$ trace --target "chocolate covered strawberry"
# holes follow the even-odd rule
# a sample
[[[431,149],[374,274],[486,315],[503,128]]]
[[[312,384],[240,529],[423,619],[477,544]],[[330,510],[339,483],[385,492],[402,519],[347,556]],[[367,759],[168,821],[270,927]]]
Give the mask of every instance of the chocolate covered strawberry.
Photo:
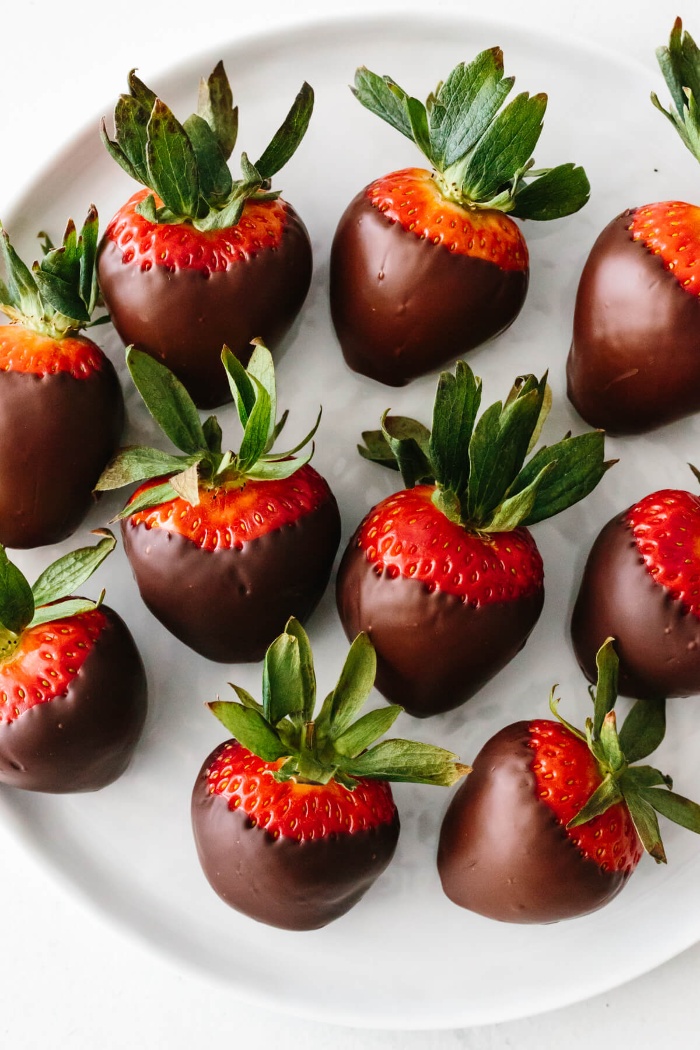
[[[234,738],[218,746],[205,762],[197,778],[192,797],[193,830],[200,862],[213,889],[232,907],[261,922],[291,930],[318,929],[342,915],[358,902],[391,861],[399,834],[399,818],[389,780],[450,786],[469,770],[450,753],[438,747],[400,739],[376,741],[390,729],[402,708],[395,706],[360,714],[372,688],[376,664],[373,648],[364,634],[354,640],[337,684],[316,714],[316,685],[312,654],[307,636],[294,618],[266,652],[263,674],[263,699],[260,705],[242,688],[233,686],[240,702],[216,702],[209,705]]]
[[[584,734],[559,717],[555,700],[549,702],[557,720],[541,719],[512,723],[490,739],[476,757],[470,776],[454,795],[443,822],[437,862],[444,891],[456,904],[491,918],[513,923],[548,923],[589,913],[607,904],[623,889],[645,850],[658,862],[666,862],[656,813],[700,834],[700,805],[673,792],[671,779],[652,767],[632,765],[647,756],[660,744],[665,732],[664,702],[637,701],[618,733],[613,708],[616,697],[617,660],[610,638],[598,653],[598,675],[593,718],[588,720]]]
[[[222,451],[222,431],[213,415],[203,423],[185,388],[167,368],[133,347],[126,352],[129,371],[149,411],[182,456],[140,446],[123,449],[102,475],[97,487],[103,491],[143,481],[120,515],[125,548],[142,597],[155,616],[184,643],[210,659],[225,662],[259,660],[291,614],[306,620],[326,588],[341,535],[337,503],[327,483],[309,464],[313,451],[310,441],[318,425],[292,450],[274,453],[271,449],[288,416],[276,421],[276,383],[271,355],[263,345],[256,345],[247,371],[226,347],[219,367],[231,386],[243,432],[238,452]]]
[[[241,178],[234,181],[227,163],[237,139],[238,115],[223,66],[220,62],[207,80],[201,81],[197,112],[181,124],[165,104],[131,72],[128,95],[121,95],[114,113],[114,139],[109,138],[103,121],[103,142],[112,156],[132,178],[144,185],[115,215],[104,234],[99,255],[99,282],[113,322],[121,338],[165,363],[182,381],[200,408],[217,405],[229,399],[229,388],[219,363],[224,342],[247,364],[252,338],[261,337],[273,348],[282,340],[303,304],[311,280],[312,256],[308,233],[294,209],[270,188],[270,180],[294,154],[306,131],[313,107],[313,91],[305,82],[281,127],[255,164],[241,154]]]
[[[515,80],[504,76],[502,51],[493,47],[479,54],[471,63],[457,65],[423,105],[387,77],[380,77],[363,67],[356,72],[354,94],[365,107],[417,144],[430,166],[392,172],[361,190],[342,215],[332,245],[330,283],[332,320],[346,361],[353,370],[397,387],[448,362],[506,329],[521,311],[530,277],[526,241],[513,218],[547,220],[574,213],[588,201],[589,185],[584,171],[570,163],[534,172],[532,154],[541,132],[548,96],[520,94],[502,108]]]
[[[673,697],[700,693],[700,497],[686,490],[664,489],[649,494],[621,514],[617,514],[603,527],[589,554],[572,617],[571,631],[576,655],[585,674],[594,681],[596,650],[612,634],[620,661],[620,689],[623,694],[638,697]]]
[[[103,320],[91,320],[97,297],[95,262],[98,233],[98,215],[92,207],[79,234],[69,220],[61,247],[54,248],[47,239],[44,257],[30,270],[16,254],[5,231],[0,226],[0,253],[6,280],[0,282],[0,309],[11,321],[0,328],[0,543],[11,548],[28,548],[61,541],[75,530],[89,509],[94,484],[119,443],[124,414],[122,393],[114,368],[99,347],[79,332]]]
[[[638,434],[700,410],[700,282],[697,271],[700,260],[700,206],[673,200],[632,207],[613,219],[596,240],[581,275],[574,314],[573,338],[567,366],[568,396],[585,421],[615,434]],[[696,109],[700,97],[700,51],[677,18],[668,45],[656,53],[674,103],[667,112],[653,94],[652,100],[674,125],[686,147],[700,160],[700,118]]]
[[[406,487],[373,508],[358,527],[343,556],[337,580],[337,605],[348,638],[366,630],[378,653],[377,689],[414,715],[425,716],[453,709],[473,695],[523,647],[541,612],[544,596],[542,559],[528,527],[563,510],[590,493],[610,464],[603,461],[604,434],[592,432],[541,448],[526,462],[549,408],[547,378],[519,377],[505,402],[492,404],[477,420],[482,385],[464,362],[457,362],[455,374],[441,374],[433,414],[432,432],[414,420],[384,415],[381,431],[362,434],[367,446],[359,450],[367,458],[401,471]]]
[[[119,615],[101,602],[72,597],[115,546],[114,536],[102,529],[97,546],[78,549],[52,563],[31,586],[0,546],[0,782],[24,789],[58,793],[96,790],[114,781],[127,767],[139,738],[146,715],[147,689],[143,664],[131,634]]]

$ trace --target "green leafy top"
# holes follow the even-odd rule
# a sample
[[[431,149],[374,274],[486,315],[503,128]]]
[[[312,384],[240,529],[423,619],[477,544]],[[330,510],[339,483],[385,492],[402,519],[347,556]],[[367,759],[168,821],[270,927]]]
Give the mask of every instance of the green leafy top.
[[[554,168],[534,170],[532,154],[539,139],[548,96],[520,93],[501,109],[514,83],[514,77],[504,77],[502,50],[496,47],[482,51],[471,63],[459,63],[424,103],[410,96],[388,76],[381,77],[362,66],[356,72],[353,93],[364,106],[415,143],[433,167],[437,183],[445,197],[465,206],[497,209],[521,218],[549,220],[577,212],[588,200],[590,188],[584,169],[568,162]]]
[[[34,263],[31,270],[24,264],[15,251],[6,232],[0,223],[0,256],[5,274],[5,281],[0,281],[0,310],[12,320],[34,330],[58,339],[74,334],[82,329],[103,323],[110,318],[90,319],[98,299],[98,291],[95,264],[98,240],[98,214],[92,204],[79,235],[72,219],[68,221],[62,244],[56,249],[46,234],[38,235],[44,238],[42,259]]]
[[[116,545],[115,537],[108,529],[98,529],[93,532],[101,538],[94,547],[81,548],[64,555],[44,570],[31,587],[21,571],[7,556],[5,548],[0,544],[0,661],[10,657],[17,647],[23,630],[61,618],[70,617],[94,609],[102,603],[104,591],[96,601],[72,597],[74,591],[90,577]]]
[[[698,100],[700,100],[700,51],[688,31],[683,31],[681,18],[676,18],[670,34],[668,46],[663,46],[657,49],[656,56],[664,78],[671,94],[672,104],[669,110],[664,109],[655,93],[650,94],[652,102],[670,121],[678,132],[683,142],[696,159],[700,160],[700,114],[698,110]]]
[[[180,496],[194,506],[199,503],[199,485],[216,486],[242,483],[247,479],[262,480],[287,478],[311,459],[315,447],[310,443],[320,423],[321,410],[311,431],[291,450],[275,453],[271,449],[288,419],[286,410],[278,422],[275,373],[271,354],[260,340],[254,340],[255,346],[247,370],[227,347],[223,347],[222,358],[243,432],[238,452],[222,451],[222,431],[215,416],[210,416],[202,423],[197,409],[183,385],[167,367],[132,346],[127,348],[126,361],[133,380],[147,408],[164,433],[184,455],[175,455],[145,446],[129,446],[120,450],[104,470],[96,485],[96,491],[105,491],[161,477],[168,478],[160,484],[149,488],[128,503],[118,517],[124,517]]]
[[[672,779],[652,767],[631,765],[652,753],[663,740],[666,724],[664,699],[638,700],[631,709],[618,734],[614,706],[617,696],[618,669],[619,661],[614,649],[614,638],[608,638],[597,653],[598,678],[596,687],[590,690],[595,712],[586,722],[585,734],[566,722],[559,714],[553,689],[549,707],[561,723],[576,736],[587,743],[598,764],[603,780],[580,811],[567,825],[572,829],[602,814],[617,802],[625,802],[645,850],[658,862],[667,862],[656,814],[660,814],[700,835],[700,805],[672,791]]]
[[[538,438],[552,400],[546,380],[530,375],[518,377],[505,402],[495,402],[476,420],[481,398],[481,381],[464,361],[457,361],[455,373],[441,372],[434,406],[432,431],[412,418],[383,414],[380,431],[363,432],[364,446],[357,446],[361,456],[401,472],[407,488],[420,483],[436,484],[432,502],[451,520],[479,532],[507,532],[519,525],[530,525],[559,513],[588,495],[614,461],[604,462],[604,432],[595,430],[574,438],[569,433],[555,445],[542,447],[525,463]]]
[[[360,715],[372,688],[376,671],[376,655],[370,640],[363,632],[352,643],[337,683],[315,716],[316,684],[312,653],[307,635],[295,617],[290,619],[281,635],[269,646],[264,659],[262,705],[240,686],[232,685],[239,702],[217,700],[208,706],[238,742],[265,761],[286,760],[274,774],[279,782],[291,779],[324,784],[334,779],[353,790],[359,777],[450,786],[470,771],[452,753],[434,746],[396,738],[376,743],[391,727],[403,708],[394,704]]]
[[[145,218],[158,223],[190,223],[200,230],[228,229],[239,221],[246,199],[273,199],[279,195],[270,191],[270,180],[289,160],[304,137],[313,109],[314,96],[310,85],[304,83],[284,121],[259,159],[253,164],[244,152],[241,156],[241,180],[233,181],[227,162],[236,143],[238,127],[238,110],[233,105],[231,89],[223,65],[220,61],[207,80],[201,80],[197,111],[181,124],[164,102],[131,71],[128,78],[129,93],[120,96],[114,112],[115,138],[110,140],[103,119],[101,130],[102,141],[110,154],[130,176],[152,191],[136,208]],[[163,202],[159,207],[153,193]]]

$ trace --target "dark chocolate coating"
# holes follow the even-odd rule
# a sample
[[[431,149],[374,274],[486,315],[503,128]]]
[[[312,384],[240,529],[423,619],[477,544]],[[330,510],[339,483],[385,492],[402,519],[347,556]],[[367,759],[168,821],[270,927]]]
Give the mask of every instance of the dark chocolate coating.
[[[144,667],[138,650],[126,625],[116,612],[101,605],[108,621],[64,696],[30,707],[11,723],[0,723],[0,781],[15,787],[44,792],[61,793],[98,790],[117,779],[127,767],[143,729],[147,705],[147,687]]]
[[[327,586],[340,538],[340,520],[336,501],[329,490],[329,498],[316,509],[293,523],[244,544],[242,549],[206,551],[188,539],[159,528],[147,529],[143,524],[135,525],[127,518],[121,524],[126,552],[143,600],[160,622],[185,644],[207,658],[223,663],[259,660],[292,614],[303,622],[311,615]]]
[[[0,543],[11,548],[28,548],[59,542],[69,536],[78,526],[90,507],[94,485],[118,445],[123,425],[124,409],[121,387],[112,364],[106,358],[102,370],[82,379],[73,378],[69,373],[40,375],[0,370]]]
[[[392,386],[402,386],[418,376],[437,369],[506,329],[519,314],[528,288],[528,271],[506,271],[487,261],[455,253],[403,229],[398,223],[392,223],[371,203],[364,189],[353,199],[341,218],[332,243],[330,274],[330,298],[333,323],[347,364],[355,371]]]
[[[586,914],[607,904],[624,886],[630,873],[604,871],[594,862],[582,856],[547,806],[537,799],[535,777],[531,768],[533,753],[528,744],[528,723],[523,721],[507,726],[488,741],[476,757],[472,771],[457,790],[444,818],[439,841],[438,867],[444,891],[454,903],[485,916],[512,923],[549,923]]]
[[[472,696],[522,649],[541,612],[544,599],[544,588],[530,596],[513,601],[495,602],[475,608],[462,602],[459,597],[436,590],[431,592],[422,582],[401,576],[378,575],[353,537],[342,559],[337,580],[337,599],[339,614],[348,638],[352,639],[361,631],[368,632],[377,653],[376,687],[390,702],[399,704],[412,715],[425,717],[458,707]]]
[[[388,865],[394,854],[400,830],[398,812],[392,821],[372,829],[299,842],[283,836],[275,839],[265,829],[251,825],[249,818],[239,809],[230,810],[225,796],[208,793],[205,772],[215,753],[204,764],[195,784],[192,797],[192,823],[199,860],[209,882],[218,895],[233,908],[258,921],[288,930],[309,930],[321,928],[344,914],[357,903]]]
[[[287,205],[288,219],[278,248],[262,248],[249,258],[233,263],[228,269],[210,272],[180,269],[172,274],[168,268],[156,265],[143,272],[138,264],[123,264],[121,248],[111,239],[102,240],[98,262],[99,283],[114,326],[125,344],[133,344],[167,365],[182,381],[199,407],[214,407],[232,399],[227,378],[220,361],[224,343],[247,365],[253,338],[260,337],[271,350],[277,347],[291,326],[303,304],[310,285],[312,270],[312,251],[307,230],[292,206]]]
[[[624,695],[641,698],[684,696],[700,692],[700,621],[651,576],[637,547],[625,514],[614,516],[601,531],[590,551],[573,614],[571,630],[575,653],[582,669],[591,682],[597,681],[596,653],[607,637],[615,637],[615,648],[619,658],[619,692]]]
[[[672,273],[640,242],[634,242],[628,228],[635,212],[626,210],[602,231],[591,251],[581,277],[576,300],[572,344],[567,363],[568,396],[578,412],[591,425],[613,434],[641,433],[700,410],[700,299],[684,290]]]

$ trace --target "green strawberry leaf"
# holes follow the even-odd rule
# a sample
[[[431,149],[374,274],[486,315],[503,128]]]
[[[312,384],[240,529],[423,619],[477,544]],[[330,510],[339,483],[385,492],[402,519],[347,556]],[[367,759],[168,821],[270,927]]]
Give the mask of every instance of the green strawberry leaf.
[[[502,190],[527,164],[539,139],[547,103],[547,95],[521,93],[512,100],[492,121],[466,159],[460,172],[462,194],[469,200],[487,200]]]
[[[199,496],[199,477],[196,463],[188,467],[183,471],[170,477],[169,482],[172,487],[181,498],[192,506],[198,505],[200,501]]]
[[[439,511],[445,515],[448,519],[456,524],[460,524],[462,520],[462,505],[460,499],[454,491],[447,489],[442,489],[438,487],[432,494],[431,501]]]
[[[618,675],[619,661],[614,648],[614,638],[607,638],[596,654],[597,678],[597,684],[595,689],[594,708],[593,733],[595,740],[600,738],[605,718],[612,712],[618,693]]]
[[[666,729],[666,703],[664,698],[650,700],[646,699],[636,701],[626,718],[620,730],[620,745],[628,762],[636,762],[646,757],[657,749],[664,737]]]
[[[96,602],[86,599],[71,599],[61,600],[55,603],[37,608],[29,626],[34,627],[60,619],[66,619],[91,611],[100,606],[104,592]]]
[[[287,716],[298,716],[303,712],[305,699],[304,690],[308,683],[307,678],[302,677],[301,662],[301,650],[299,639],[293,634],[285,632],[276,638],[267,649],[264,660],[263,673],[263,713],[265,718],[271,725],[275,725]]]
[[[102,537],[95,546],[79,548],[61,557],[46,568],[40,575],[31,588],[35,607],[40,607],[72,595],[97,569],[116,546],[115,536],[107,529],[98,530],[96,534]]]
[[[266,449],[270,447],[279,433],[276,422],[277,408],[276,381],[274,364],[271,352],[259,338],[252,341],[255,345],[247,369],[248,375],[257,379],[268,394],[270,405],[270,422]],[[299,444],[299,448],[308,442],[315,432],[315,427],[305,440]]]
[[[241,425],[245,428],[256,401],[256,390],[252,379],[240,361],[226,345],[222,351],[222,360],[234,402],[236,406]]]
[[[313,656],[308,636],[299,621],[291,616],[285,627],[285,633],[293,636],[297,640],[299,656],[299,684],[302,700],[301,714],[304,722],[309,722],[313,717],[316,701],[316,681]]]
[[[167,480],[161,484],[151,486],[131,498],[126,505],[112,520],[117,521],[127,518],[138,512],[147,510],[178,498],[178,494]]]
[[[361,633],[353,640],[336,686],[331,695],[329,710],[330,723],[328,731],[330,740],[337,740],[350,726],[359,714],[369,696],[373,686],[376,674],[376,653],[366,633]]]
[[[210,709],[239,743],[265,761],[273,762],[289,754],[289,749],[281,740],[274,729],[258,711],[232,702],[219,700],[208,704]]]
[[[695,802],[664,788],[649,787],[641,789],[640,793],[645,801],[652,806],[654,810],[681,826],[700,835],[700,805]]]
[[[630,813],[633,823],[645,850],[659,863],[666,863],[666,857],[660,834],[658,822],[654,809],[648,801],[640,794],[633,792],[625,796],[625,803]]]
[[[316,446],[312,444],[305,452],[292,458],[279,460],[263,458],[259,460],[245,471],[246,477],[257,480],[283,480],[291,476],[312,459]]]
[[[577,827],[606,812],[615,803],[622,801],[623,797],[619,783],[612,775],[608,775],[593,793],[577,815],[566,825],[568,829]]]
[[[168,368],[145,353],[132,347],[127,347],[126,356],[127,366],[134,382],[149,412],[166,435],[180,450],[189,455],[206,451],[207,443],[196,406],[183,385]]]
[[[532,181],[519,183],[515,193],[514,204],[510,213],[516,218],[544,221],[560,218],[576,212],[586,204],[590,196],[590,184],[584,169],[571,163],[565,163],[554,168],[546,170],[534,177],[531,171],[527,177]]]
[[[412,136],[416,144],[428,160],[432,163],[432,155],[428,117],[425,105],[417,99],[412,97],[406,97],[406,107],[412,131]]]
[[[221,454],[222,450],[222,441],[223,437],[222,430],[215,415],[210,415],[202,424],[202,428],[205,438],[207,447],[212,454],[217,455]]]
[[[523,521],[527,520],[532,511],[537,496],[537,492],[547,475],[553,468],[553,464],[549,463],[544,466],[540,472],[526,488],[507,498],[493,511],[492,515],[483,521],[483,529],[490,533],[510,531],[521,525]]]
[[[615,711],[609,711],[603,720],[600,731],[600,742],[607,766],[613,773],[619,772],[626,764],[620,745],[617,730]]]
[[[95,309],[98,297],[97,270],[96,262],[99,239],[99,223],[97,210],[94,205],[90,205],[87,216],[80,233],[79,242],[79,290],[80,298],[87,308],[88,318]]]
[[[539,488],[534,506],[523,524],[529,526],[559,513],[587,496],[597,485],[605,473],[616,461],[604,461],[604,431],[592,431],[579,436],[569,437],[552,446],[544,446],[528,461],[508,494],[513,495],[526,487],[547,463],[554,463],[554,469],[550,471]]]
[[[204,118],[196,114],[191,114],[183,124],[183,128],[194,150],[201,194],[210,205],[225,201],[231,193],[233,186],[233,180],[224,155],[214,132]]]
[[[112,158],[130,177],[139,182],[143,182],[139,172],[138,168],[134,166],[127,155],[117,141],[110,139],[107,130],[105,119],[103,117],[100,127],[100,137],[103,144]]]
[[[135,68],[129,72],[127,79],[129,90],[132,97],[142,103],[150,112],[157,98],[156,94],[149,88],[145,84],[136,74]]]
[[[144,446],[127,446],[119,451],[106,467],[95,485],[95,491],[109,491],[131,484],[148,480],[165,475],[181,473],[186,468],[201,462],[201,456],[174,456],[161,450]]]
[[[196,216],[200,190],[196,154],[185,130],[167,106],[159,99],[155,100],[147,128],[148,135],[146,153],[149,179],[147,185],[155,191],[164,203],[176,216]]]
[[[258,711],[262,716],[263,712],[263,708],[261,704],[253,698],[251,694],[241,687],[232,683],[228,683],[235,692],[239,700],[243,706]]]
[[[433,467],[435,479],[440,486],[454,491],[458,496],[466,490],[469,477],[469,447],[481,399],[481,380],[477,379],[469,366],[462,361],[457,361],[454,375],[446,371],[440,374],[433,410],[432,431],[430,435],[428,458]]]
[[[16,312],[29,319],[41,320],[43,313],[43,308],[36,282],[30,271],[18,256],[11,244],[8,236],[0,222],[0,257],[5,271],[6,283],[3,288],[3,306],[12,307]]]
[[[341,734],[334,740],[334,749],[337,754],[351,759],[355,758],[368,748],[391,728],[399,714],[404,710],[400,705],[386,705],[378,709],[367,713],[353,723]]]
[[[116,142],[110,143],[107,137],[103,120],[103,141],[116,161],[140,183],[152,189],[147,157],[148,141],[148,124],[155,100],[129,95],[121,95],[115,107],[114,120]],[[123,164],[123,159],[127,160],[127,165]]]
[[[626,795],[630,789],[637,792],[642,788],[658,787],[662,786],[671,789],[673,785],[672,779],[651,766],[629,766],[623,773],[619,779],[624,794]]]
[[[223,63],[219,61],[209,77],[200,81],[197,112],[209,125],[225,159],[228,160],[235,146],[238,132],[238,108],[233,106],[233,98],[229,82],[224,69]]]
[[[245,425],[244,432],[237,458],[237,465],[239,470],[244,473],[257,464],[266,450],[270,429],[271,407],[269,394],[262,385],[255,377],[251,377],[255,388],[255,402]]]
[[[12,563],[7,556],[5,548],[0,545],[0,626],[11,632],[18,634],[29,624],[34,613],[34,600],[31,587],[19,568]]]
[[[284,121],[263,153],[254,166],[260,174],[263,181],[268,180],[286,165],[300,144],[307,130],[314,106],[314,92],[310,85],[304,82],[291,107]]]
[[[360,103],[371,112],[389,124],[413,142],[413,132],[407,106],[407,95],[391,78],[379,76],[364,67],[358,67],[355,76],[354,85],[351,90]]]
[[[405,740],[396,739],[384,741],[353,759],[342,764],[346,774],[396,782],[408,782],[450,786],[468,772],[467,767],[459,764],[455,755],[436,746]]]
[[[420,482],[434,479],[434,469],[429,458],[429,448],[430,432],[418,422],[406,417],[389,415],[387,410],[381,418],[382,434],[397,463],[406,487],[411,488]]]

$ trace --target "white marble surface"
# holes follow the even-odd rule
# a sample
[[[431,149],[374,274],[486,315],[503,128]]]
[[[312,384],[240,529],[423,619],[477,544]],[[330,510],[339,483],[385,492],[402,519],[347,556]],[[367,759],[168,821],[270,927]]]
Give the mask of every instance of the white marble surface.
[[[543,1016],[475,1029],[438,1032],[371,1032],[297,1020],[237,1001],[225,985],[213,984],[166,961],[146,944],[113,927],[40,866],[7,828],[0,827],[4,896],[2,923],[5,964],[0,993],[0,1045],[10,1050],[50,1047],[59,1050],[110,1050],[152,1047],[199,1048],[216,1039],[236,1046],[279,1043],[291,1048],[350,1050],[382,1048],[409,1050],[564,1047],[577,1050],[599,1039],[624,1048],[656,1041],[665,1048],[692,1047],[697,1039],[696,1003],[700,950],[698,945],[649,974],[596,998]],[[4,47],[0,70],[2,157],[0,164],[0,216],[72,132],[94,118],[123,83],[126,70],[137,65],[149,77],[181,58],[244,33],[344,13],[423,10],[425,3],[389,0],[331,5],[314,0],[297,0],[294,6],[275,0],[264,5],[229,3],[212,9],[175,0],[124,0],[108,7],[80,0],[26,0],[3,14]],[[674,16],[680,12],[699,37],[692,9],[684,11],[666,0],[571,5],[551,0],[503,0],[488,18],[593,42],[653,67],[653,48],[665,39]],[[478,5],[450,0],[433,0],[433,10],[478,16]],[[566,960],[551,959],[552,967],[566,966]]]

